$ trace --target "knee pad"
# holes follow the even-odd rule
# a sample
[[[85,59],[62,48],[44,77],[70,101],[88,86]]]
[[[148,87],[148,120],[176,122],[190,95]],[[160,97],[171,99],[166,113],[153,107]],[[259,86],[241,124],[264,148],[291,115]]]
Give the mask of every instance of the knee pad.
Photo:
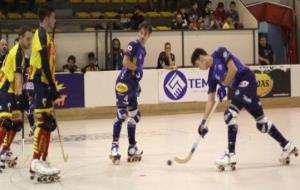
[[[269,120],[265,117],[261,118],[263,119],[257,120],[256,126],[259,131],[263,133],[269,133],[270,130],[272,126],[272,122],[268,121]]]
[[[128,122],[134,125],[135,125],[139,122],[141,118],[141,114],[139,110],[135,109],[137,110],[129,111],[129,120]]]
[[[13,123],[12,130],[16,132],[22,131],[21,130],[23,127],[23,121],[21,120],[13,120]]]
[[[117,113],[117,120],[121,122],[124,122],[128,116],[128,113],[126,108],[118,108]]]
[[[41,122],[43,123],[39,124],[39,127],[51,132],[55,130],[57,128],[57,124],[56,120],[53,116],[52,114],[48,113],[42,113],[38,119],[39,120],[43,121]]]
[[[13,126],[13,123],[11,119],[9,118],[0,118],[0,126],[4,127],[7,131],[8,131],[12,130]]]
[[[224,120],[227,125],[236,125],[236,118],[239,113],[239,109],[234,106],[235,105],[230,105],[228,109],[224,112]]]

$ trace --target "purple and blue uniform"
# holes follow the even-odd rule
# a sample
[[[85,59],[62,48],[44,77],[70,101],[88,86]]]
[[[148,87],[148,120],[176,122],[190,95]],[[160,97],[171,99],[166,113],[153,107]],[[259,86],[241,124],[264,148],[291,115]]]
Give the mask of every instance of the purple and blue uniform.
[[[139,71],[133,71],[125,67],[123,67],[117,79],[116,84],[116,88],[117,106],[120,107],[125,107],[129,106],[133,109],[137,109],[137,99],[139,88],[139,81],[142,79],[143,75],[143,69],[144,59],[146,55],[146,50],[138,40],[135,40],[130,42],[125,53],[125,56],[129,57],[131,61],[132,60],[137,59],[136,63],[138,70]]]
[[[144,47],[139,40],[134,40],[129,43],[125,55],[132,61],[136,60],[137,71],[133,71],[125,67],[123,67],[117,79],[115,88],[116,96],[116,103],[118,110],[116,119],[114,123],[113,137],[113,141],[118,141],[120,134],[122,123],[126,120],[127,116],[129,118],[128,123],[128,130],[129,144],[135,144],[135,129],[136,125],[139,121],[141,116],[140,112],[138,110],[138,103],[137,98],[141,90],[139,83],[143,76],[143,68],[144,60],[146,55],[146,51]]]
[[[232,98],[237,101],[241,102],[246,109],[257,109],[257,106],[260,106],[259,99],[257,95],[257,82],[254,74],[248,67],[241,63],[239,59],[236,57],[224,47],[219,47],[214,51],[212,55],[213,59],[213,66],[209,68],[208,85],[209,88],[208,93],[215,92],[218,84],[221,85],[225,79],[228,72],[227,64],[231,59],[235,65],[237,69],[237,73],[231,82],[229,86],[234,92],[234,97]]]
[[[283,136],[277,129],[274,124],[265,117],[262,105],[259,98],[257,94],[257,82],[254,73],[246,66],[241,63],[237,57],[236,57],[224,47],[218,47],[212,55],[213,59],[213,65],[209,68],[208,85],[209,88],[208,93],[216,92],[217,84],[222,85],[222,83],[225,79],[228,72],[227,64],[231,59],[237,68],[237,72],[230,84],[229,87],[233,90],[234,94],[230,105],[224,113],[224,120],[228,127],[228,148],[230,153],[235,152],[235,147],[237,131],[238,127],[237,126],[236,119],[240,111],[244,108],[249,112],[256,121],[256,126],[259,131],[263,133],[267,133],[277,141],[278,141],[281,147],[285,147],[288,142]]]

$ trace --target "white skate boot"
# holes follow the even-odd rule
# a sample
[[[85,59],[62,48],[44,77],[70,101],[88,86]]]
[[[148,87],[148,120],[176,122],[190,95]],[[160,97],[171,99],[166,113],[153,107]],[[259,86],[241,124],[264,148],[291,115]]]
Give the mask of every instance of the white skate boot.
[[[111,152],[110,159],[111,159],[114,165],[119,165],[120,163],[121,155],[119,153],[119,146],[118,142],[114,142],[112,143]]]
[[[5,152],[4,153],[0,155],[0,158],[1,162],[6,163],[9,168],[10,168],[14,167],[17,163],[17,159],[19,158],[10,151],[7,151]]]
[[[233,171],[236,169],[236,157],[235,153],[229,153],[227,150],[224,155],[219,159],[216,160],[215,163],[217,167],[218,170],[220,171],[224,171],[227,166],[230,166]]]
[[[37,181],[43,183],[50,183],[58,181],[60,178],[59,173],[60,175],[60,170],[56,168],[50,166],[50,165],[48,162],[42,161],[36,159],[32,161],[30,171],[31,175],[30,179],[32,180],[36,177],[37,177]]]
[[[128,150],[128,157],[127,162],[139,162],[143,159],[142,158],[143,151],[138,149],[139,148],[135,145],[129,145]]]
[[[298,150],[294,145],[292,142],[289,142],[283,149],[283,151],[279,160],[282,164],[286,165],[290,164],[290,156],[294,154],[297,158],[298,154]]]

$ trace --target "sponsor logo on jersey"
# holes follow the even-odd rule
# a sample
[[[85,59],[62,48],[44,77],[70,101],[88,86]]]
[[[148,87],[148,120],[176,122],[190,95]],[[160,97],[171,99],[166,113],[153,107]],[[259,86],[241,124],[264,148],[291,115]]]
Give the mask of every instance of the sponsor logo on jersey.
[[[185,75],[182,72],[178,71],[170,71],[166,76],[164,82],[164,90],[166,94],[170,99],[175,100],[179,100],[182,98],[183,98],[187,91],[187,79]]]
[[[249,81],[242,81],[241,83],[240,81],[239,87],[244,88],[248,86],[249,85]]]
[[[256,79],[258,84],[257,91],[258,96],[262,97],[266,96],[272,91],[273,87],[273,81],[272,79],[268,74],[264,73],[256,73],[255,76],[256,74]]]
[[[116,91],[122,93],[124,93],[128,91],[128,86],[124,83],[118,82],[120,83],[117,83],[116,87]]]

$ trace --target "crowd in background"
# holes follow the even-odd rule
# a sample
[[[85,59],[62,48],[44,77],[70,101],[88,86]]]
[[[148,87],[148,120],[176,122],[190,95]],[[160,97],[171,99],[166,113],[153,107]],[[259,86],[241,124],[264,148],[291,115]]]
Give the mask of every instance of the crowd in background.
[[[205,1],[203,8],[199,8],[199,2],[194,0],[191,7],[181,6],[176,14],[175,20],[173,23],[172,28],[176,30],[188,29],[191,30],[198,30],[221,29],[225,29],[244,28],[240,20],[239,14],[236,7],[236,3],[234,1],[230,2],[229,10],[225,10],[224,2],[219,2],[215,10],[212,9],[212,1]]]

